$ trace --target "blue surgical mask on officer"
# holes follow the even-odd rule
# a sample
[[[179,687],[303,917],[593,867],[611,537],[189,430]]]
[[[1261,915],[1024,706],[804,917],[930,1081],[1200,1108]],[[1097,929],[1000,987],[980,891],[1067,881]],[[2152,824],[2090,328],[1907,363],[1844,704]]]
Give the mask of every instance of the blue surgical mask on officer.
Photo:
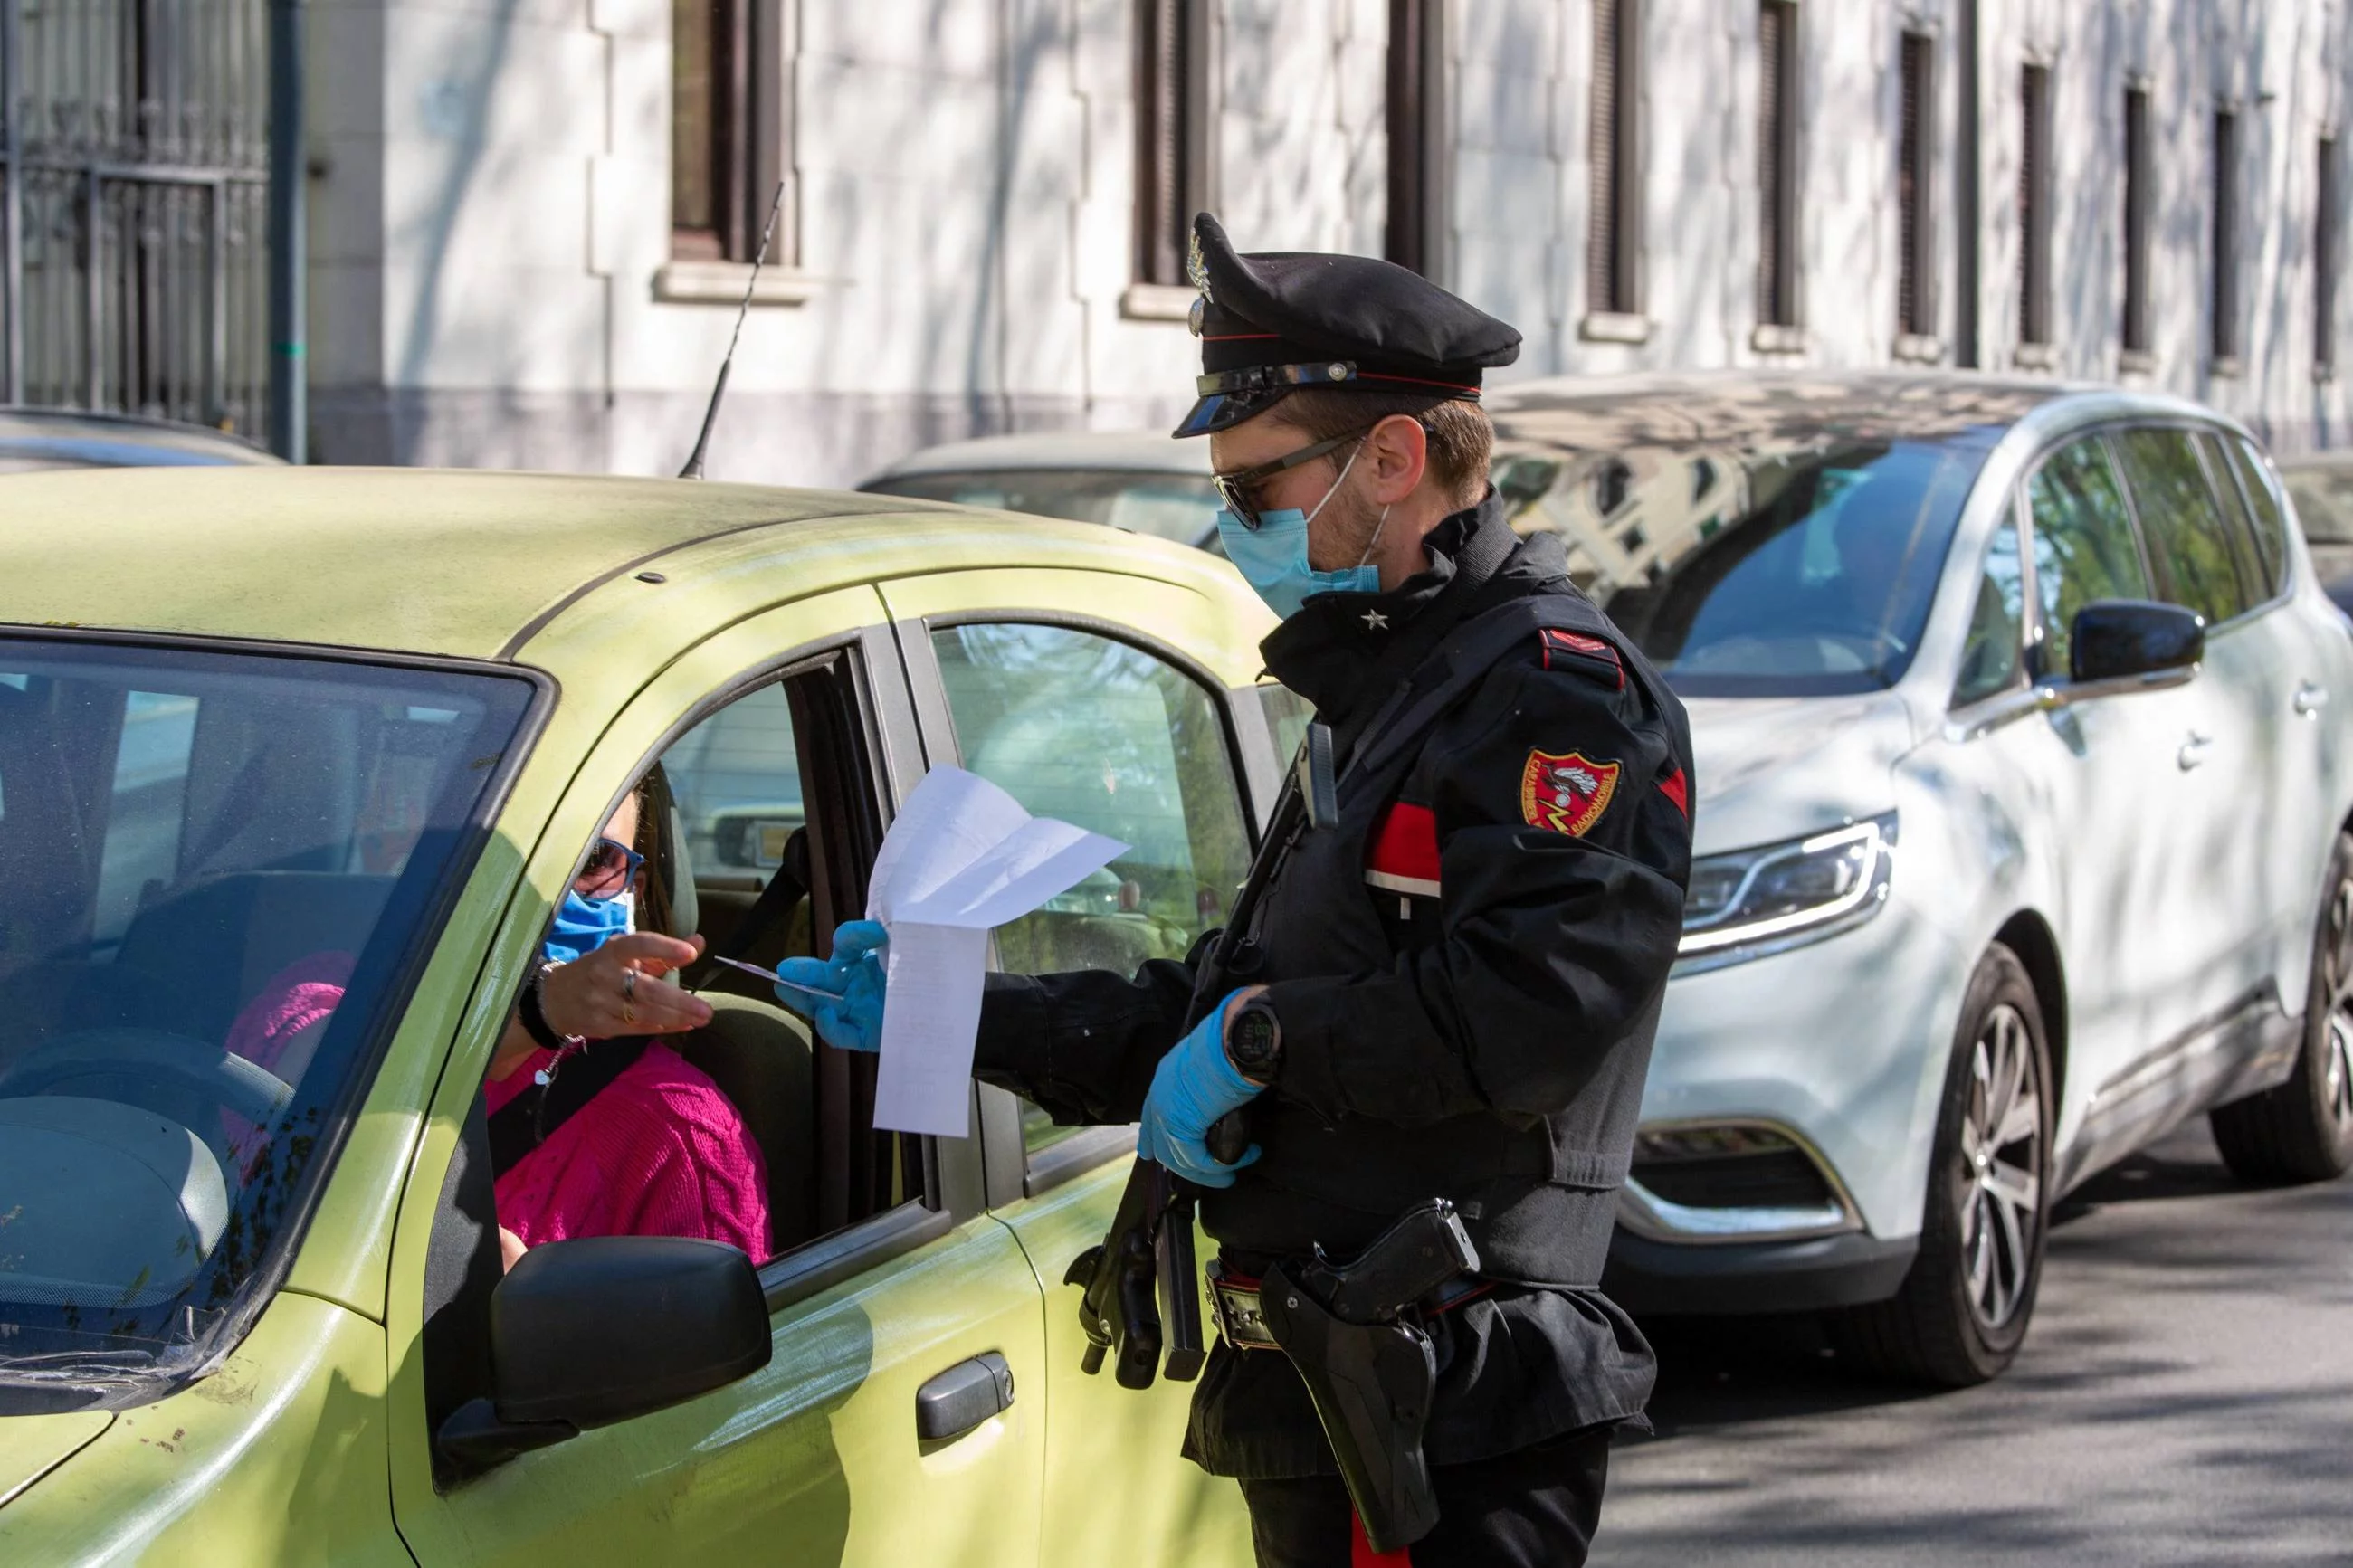
[[[1377,593],[1380,586],[1378,568],[1368,563],[1388,513],[1387,508],[1358,563],[1344,570],[1317,571],[1309,563],[1308,526],[1335,497],[1364,446],[1361,442],[1312,512],[1294,508],[1259,512],[1259,527],[1251,530],[1230,509],[1221,509],[1218,516],[1219,533],[1228,557],[1260,596],[1281,617],[1287,620],[1300,610],[1309,596],[1327,593]]]

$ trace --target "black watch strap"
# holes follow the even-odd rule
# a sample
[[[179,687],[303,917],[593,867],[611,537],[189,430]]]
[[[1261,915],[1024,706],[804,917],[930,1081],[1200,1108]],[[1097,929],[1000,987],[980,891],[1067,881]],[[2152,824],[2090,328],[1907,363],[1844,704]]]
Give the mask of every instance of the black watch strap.
[[[543,957],[534,959],[521,991],[516,1010],[518,1018],[527,1033],[540,1047],[552,1051],[562,1051],[570,1041],[553,1028],[543,1011],[543,990],[545,978],[552,965]]]

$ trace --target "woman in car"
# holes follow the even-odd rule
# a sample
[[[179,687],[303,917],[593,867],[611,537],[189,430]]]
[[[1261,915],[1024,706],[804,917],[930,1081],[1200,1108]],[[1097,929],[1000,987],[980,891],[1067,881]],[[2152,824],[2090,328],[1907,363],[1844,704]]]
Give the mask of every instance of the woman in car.
[[[621,801],[567,892],[490,1063],[485,1089],[503,1263],[510,1268],[528,1247],[566,1238],[617,1235],[695,1237],[731,1243],[759,1262],[770,1255],[765,1173],[760,1152],[735,1107],[709,1078],[656,1037],[686,1033],[710,1022],[711,1007],[663,978],[700,957],[703,942],[635,930],[644,855],[636,847],[657,773]],[[290,966],[243,1011],[231,1031],[228,1047],[284,1077],[296,1076],[350,974],[350,954],[320,952]]]

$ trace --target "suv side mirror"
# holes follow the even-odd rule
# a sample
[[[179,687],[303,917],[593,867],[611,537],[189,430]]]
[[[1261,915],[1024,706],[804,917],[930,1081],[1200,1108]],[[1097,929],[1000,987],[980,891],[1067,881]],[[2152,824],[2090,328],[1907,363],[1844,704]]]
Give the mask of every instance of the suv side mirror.
[[[497,1287],[491,1299],[491,1397],[472,1399],[451,1413],[434,1438],[442,1459],[459,1471],[472,1473],[597,1427],[678,1405],[765,1368],[773,1354],[769,1320],[758,1276],[744,1252],[724,1244],[694,1238],[615,1237],[554,1242],[527,1251]]]
[[[2202,658],[2206,624],[2202,616],[2179,605],[2137,600],[2104,600],[2086,605],[2077,613],[2071,628],[2071,678],[2079,684],[2189,668]]]

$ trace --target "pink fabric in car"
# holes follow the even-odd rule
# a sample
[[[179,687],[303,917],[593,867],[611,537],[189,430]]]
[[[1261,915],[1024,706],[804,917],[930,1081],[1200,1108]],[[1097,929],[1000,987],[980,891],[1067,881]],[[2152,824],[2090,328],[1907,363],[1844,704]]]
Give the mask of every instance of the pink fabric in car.
[[[733,1104],[709,1078],[665,1045],[654,1043],[623,1073],[494,1184],[499,1222],[530,1247],[573,1237],[617,1235],[696,1237],[731,1243],[759,1262],[769,1256],[765,1173],[759,1151]],[[494,1115],[556,1059],[555,1053],[537,1049],[503,1080],[485,1085],[487,1109]]]
[[[280,1066],[291,1042],[303,1032],[328,1020],[343,998],[356,960],[348,952],[330,951],[306,955],[272,976],[234,1019],[225,1043],[227,1049],[283,1078]],[[267,1142],[267,1131],[233,1112],[220,1113],[232,1158],[248,1179]]]

